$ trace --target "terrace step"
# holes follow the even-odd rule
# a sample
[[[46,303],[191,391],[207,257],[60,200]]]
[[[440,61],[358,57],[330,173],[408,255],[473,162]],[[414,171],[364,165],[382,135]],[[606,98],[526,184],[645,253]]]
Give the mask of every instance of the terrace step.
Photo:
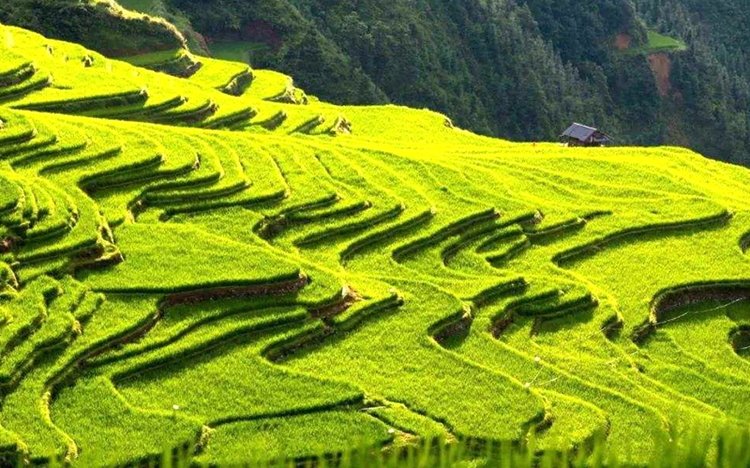
[[[508,262],[520,255],[531,247],[532,244],[526,236],[523,236],[518,239],[513,241],[501,249],[484,253],[486,259],[494,268],[502,268],[506,266]]]
[[[20,262],[22,267],[28,267],[32,264],[60,259],[70,260],[77,255],[97,250],[97,246],[102,238],[102,232],[108,230],[107,223],[100,214],[97,205],[81,191],[77,189],[66,191],[79,211],[78,220],[69,233],[60,240],[54,238],[41,240],[35,243],[22,246],[16,254],[16,259]]]
[[[203,63],[194,56],[186,49],[176,49],[171,51],[150,53],[132,56],[123,59],[133,65],[144,68],[178,77],[188,78],[194,75],[203,68]]]
[[[168,188],[169,186],[158,187],[148,191],[144,195],[143,199],[149,205],[163,206],[176,204],[193,203],[225,197],[246,189],[251,185],[245,174],[243,167],[236,151],[228,147],[223,143],[217,140],[201,141],[199,149],[201,171],[213,175],[205,179],[206,184],[190,185],[186,187]],[[212,142],[214,146],[209,146]]]
[[[284,234],[302,228],[312,225],[328,223],[343,219],[351,219],[368,210],[372,207],[371,203],[367,201],[352,200],[347,202],[338,201],[329,208],[315,208],[305,211],[293,211],[278,215],[264,220],[255,230],[264,239],[271,240]]]
[[[392,257],[398,262],[403,262],[409,258],[414,256],[428,248],[438,244],[451,237],[458,235],[466,230],[479,225],[483,223],[496,220],[500,215],[494,208],[479,212],[451,222],[441,227],[429,235],[409,241],[393,250]]]
[[[21,169],[46,163],[55,160],[63,159],[70,156],[76,155],[85,150],[89,144],[89,141],[84,139],[77,140],[73,139],[68,139],[64,142],[59,142],[56,136],[51,136],[47,139],[37,141],[37,145],[29,145],[28,152],[21,153],[13,157],[11,164],[15,169]],[[69,135],[74,133],[70,131]]]
[[[71,340],[78,327],[78,323],[73,313],[83,299],[85,288],[78,283],[67,281],[60,284],[60,290],[62,294],[53,299],[48,308],[46,316],[39,327],[30,332],[22,342],[10,352],[5,355],[0,363],[0,386],[7,385],[20,378],[23,372],[28,372],[35,360],[39,358],[42,354],[60,346]]]
[[[443,264],[447,266],[451,263],[453,259],[463,251],[469,250],[478,243],[493,235],[497,231],[504,227],[503,223],[498,223],[495,219],[468,229],[455,236],[451,236],[456,239],[448,243],[440,249],[440,255]]]
[[[294,96],[294,86],[292,78],[287,75],[271,70],[253,70],[254,78],[251,84],[242,95],[262,99],[269,100],[276,96],[291,92]]]
[[[390,209],[383,209],[371,208],[374,213],[359,220],[348,220],[335,223],[330,227],[318,230],[305,235],[295,240],[293,243],[299,247],[307,248],[311,248],[315,246],[342,240],[396,219],[405,211],[403,204],[398,204]]]
[[[380,299],[372,299],[365,301],[361,301],[356,303],[341,313],[326,319],[326,322],[338,332],[347,332],[353,330],[364,321],[382,314],[388,313],[394,311],[403,305],[405,299],[399,294],[394,292],[389,295]]]
[[[100,109],[109,109],[132,105],[146,102],[148,98],[148,92],[144,89],[139,89],[117,93],[94,96],[81,97],[64,100],[54,100],[23,104],[18,104],[14,106],[19,109],[66,114],[87,112]]]
[[[281,317],[286,309],[292,316],[294,311],[301,307],[298,303],[294,292],[288,295],[272,296],[246,297],[239,296],[191,303],[170,305],[163,304],[160,308],[158,323],[139,339],[119,348],[113,349],[94,358],[91,362],[96,366],[118,361],[173,344],[192,333],[201,332],[202,327],[208,328],[225,319],[230,321],[234,318],[248,321],[254,317],[260,322],[271,316]]]
[[[4,147],[14,145],[22,144],[30,141],[39,134],[34,124],[28,118],[17,113],[9,113],[3,112],[0,116],[0,120],[4,123],[0,131],[0,144]]]
[[[254,310],[233,310],[187,324],[168,335],[161,334],[152,338],[151,334],[158,330],[158,326],[142,340],[112,353],[106,354],[88,363],[93,366],[106,366],[105,372],[114,376],[115,381],[168,363],[181,361],[198,353],[239,340],[291,325],[300,323],[309,318],[308,312],[302,307],[287,306]],[[161,313],[168,314],[164,309]]]
[[[235,96],[240,96],[244,94],[247,89],[251,86],[254,76],[253,71],[249,68],[241,71],[236,74],[226,83],[220,86],[218,89],[223,92]]]
[[[5,159],[12,160],[14,164],[18,160],[28,157],[38,151],[42,151],[54,145],[58,142],[58,137],[53,129],[41,121],[36,120],[34,126],[36,131],[32,138],[28,140],[14,144],[3,145],[0,149],[0,158]]]
[[[406,235],[426,225],[435,217],[435,211],[431,208],[415,214],[409,214],[406,216],[399,216],[396,222],[372,233],[360,237],[348,244],[340,254],[341,263],[347,262],[357,255],[360,255],[379,246],[385,246],[396,242],[399,236]]]
[[[273,464],[275,460],[309,460],[321,455],[331,458],[354,448],[374,450],[392,441],[394,437],[389,431],[386,425],[366,413],[353,411],[343,408],[338,410],[306,412],[301,414],[245,421],[230,422],[212,429],[214,434],[205,451],[196,458],[196,463],[208,465],[233,465],[241,460],[231,454],[248,447],[273,447],[251,457],[254,463],[266,463]],[[310,440],[300,444],[295,434],[298,430],[310,435]]]
[[[111,108],[100,109],[84,113],[93,117],[105,117],[124,120],[144,121],[148,121],[154,116],[159,115],[182,106],[187,102],[187,98],[177,95],[160,102],[150,103],[152,102],[137,103],[126,106],[122,106],[115,109]]]
[[[213,88],[234,96],[241,96],[252,83],[254,77],[253,72],[246,64],[236,62],[217,60],[206,57],[200,57],[201,67],[190,77],[190,81],[199,85]]]
[[[148,411],[131,405],[106,378],[96,377],[89,379],[84,379],[72,388],[65,388],[57,398],[54,407],[55,419],[61,422],[59,430],[69,434],[76,444],[80,444],[81,450],[69,451],[68,456],[81,466],[114,466],[129,462],[126,453],[145,463],[158,464],[163,458],[164,452],[176,447],[185,447],[195,442],[196,433],[201,429],[193,420],[181,417],[176,418],[165,411]],[[88,415],[90,419],[100,421],[118,421],[120,424],[104,424],[94,435],[77,424],[71,422],[82,414]],[[108,449],[102,452],[91,450],[101,439],[109,440]],[[120,427],[128,427],[133,436],[132,440],[120,437]],[[99,403],[92,408],[87,402],[94,401]]]
[[[45,465],[61,461],[71,451],[75,453],[75,443],[71,437],[63,432],[52,423],[50,416],[48,402],[43,383],[40,378],[43,370],[38,372],[34,371],[21,381],[17,388],[5,398],[5,404],[0,412],[0,421],[15,432],[23,441],[26,446],[28,464],[37,465]]]
[[[10,87],[18,84],[28,79],[36,73],[36,70],[32,62],[26,62],[0,72],[0,88]],[[13,61],[10,57],[4,57],[4,60]],[[20,60],[18,57],[16,60]]]
[[[20,293],[7,304],[7,310],[11,314],[6,324],[0,330],[0,356],[4,362],[17,348],[25,343],[25,339],[41,327],[48,317],[48,304],[62,293],[59,283],[48,277],[42,277],[32,282],[22,289]]]
[[[257,110],[251,107],[240,110],[213,118],[208,119],[201,125],[205,128],[212,129],[232,129],[236,127],[241,127],[247,125],[257,114]]]
[[[597,239],[556,254],[553,260],[556,264],[569,266],[574,263],[592,255],[603,248],[646,235],[657,235],[684,230],[707,229],[726,224],[732,218],[732,214],[724,208],[718,208],[714,211],[698,218],[672,221],[631,227],[605,235]]]
[[[45,88],[52,84],[52,77],[43,73],[36,72],[31,75],[24,76],[22,80],[14,84],[0,88],[0,103],[8,103]]]
[[[585,453],[595,440],[605,436],[610,424],[608,414],[600,408],[579,398],[569,396],[551,391],[546,390],[541,393],[548,402],[544,421],[531,430],[536,443],[537,450],[557,451],[562,452],[570,450],[572,446],[579,446]]]
[[[207,99],[194,104],[189,98],[182,106],[172,109],[167,110],[156,115],[150,116],[149,120],[153,122],[166,124],[189,123],[198,123],[216,114],[219,109],[218,105],[214,101]]]
[[[47,181],[43,179],[39,179],[39,184],[43,188],[45,197],[49,197],[50,207],[46,217],[39,222],[34,224],[23,236],[23,244],[30,244],[42,242],[53,238],[58,238],[64,236],[72,230],[78,222],[80,214],[72,198],[62,190]]]

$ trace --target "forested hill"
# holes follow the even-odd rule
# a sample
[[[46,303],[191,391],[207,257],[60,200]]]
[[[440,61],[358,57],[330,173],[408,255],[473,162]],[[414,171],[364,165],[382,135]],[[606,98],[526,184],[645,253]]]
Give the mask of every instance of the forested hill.
[[[124,7],[166,19],[180,30],[193,51],[225,58],[246,59],[254,65],[292,73],[303,88],[323,99],[343,103],[398,103],[435,109],[451,116],[457,125],[482,133],[520,140],[554,139],[570,120],[582,121],[604,128],[621,144],[672,144],[689,146],[705,154],[728,161],[750,164],[750,109],[747,48],[750,37],[743,25],[750,8],[743,0],[700,1],[693,0],[411,0],[336,2],[329,0],[119,0]],[[0,5],[0,21],[30,27],[52,36],[61,34],[35,17],[34,9],[50,0],[13,0]],[[69,27],[64,39],[77,40],[106,54],[128,55],[108,44],[101,44],[86,23],[84,28]],[[160,32],[149,35],[163,41],[155,49],[174,47],[174,40],[157,21],[151,25]],[[80,5],[81,1],[59,0],[54,5]],[[88,0],[88,3],[108,4],[114,1]],[[81,30],[81,37],[70,37],[70,31]],[[125,32],[134,28],[127,22]]]
[[[716,0],[709,2],[698,0],[636,0],[640,16],[659,29],[683,38],[689,46],[687,53],[677,54],[672,58],[672,70],[671,79],[674,89],[671,102],[677,107],[681,121],[675,120],[682,126],[680,133],[689,135],[683,140],[695,148],[715,156],[722,156],[734,162],[750,164],[750,63],[750,31],[747,27],[750,16],[750,2],[743,0]]]
[[[536,17],[546,13],[539,5],[502,1],[466,0],[396,0],[389,2],[361,0],[354,4],[321,0],[283,0],[261,1],[229,0],[164,0],[150,3],[168,4],[173,12],[179,11],[207,41],[210,51],[220,54],[242,42],[260,45],[249,55],[253,65],[291,72],[304,88],[324,99],[347,103],[394,102],[435,109],[452,116],[458,125],[483,133],[527,140],[556,138],[563,123],[575,118],[615,129],[619,120],[612,118],[613,97],[608,90],[607,73],[624,88],[630,85],[614,71],[593,70],[583,76],[576,63],[565,63],[551,41],[546,41]],[[573,15],[590,34],[570,40],[569,49],[580,60],[596,57],[607,64],[612,60],[609,44],[613,31],[627,31],[637,37],[645,36],[630,7],[621,0],[607,0],[616,4],[589,1],[592,12],[572,1]],[[563,26],[568,37],[581,28],[574,22]],[[143,7],[144,1],[122,0],[127,7]],[[590,20],[591,16],[611,18],[605,23]],[[165,11],[163,7],[152,7],[149,12]]]

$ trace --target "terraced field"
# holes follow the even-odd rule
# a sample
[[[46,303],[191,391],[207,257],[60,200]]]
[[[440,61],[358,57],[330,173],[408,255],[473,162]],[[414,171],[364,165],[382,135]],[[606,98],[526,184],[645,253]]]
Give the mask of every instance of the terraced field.
[[[478,136],[456,128],[441,114],[398,107],[341,107],[322,103],[294,87],[290,77],[233,63],[196,57],[201,66],[183,79],[108,59],[88,50],[11,27],[0,27],[0,235],[2,294],[0,305],[0,451],[6,459],[39,462],[66,460],[86,467],[158,460],[171,449],[182,449],[197,463],[233,463],[255,458],[299,459],[356,448],[401,446],[421,437],[524,442],[532,438],[541,450],[586,452],[591,440],[604,437],[608,454],[625,464],[645,464],[681,430],[711,439],[718,427],[746,432],[750,378],[750,172],[677,148],[579,149],[550,144],[517,144]],[[184,57],[177,53],[130,60],[142,66]]]

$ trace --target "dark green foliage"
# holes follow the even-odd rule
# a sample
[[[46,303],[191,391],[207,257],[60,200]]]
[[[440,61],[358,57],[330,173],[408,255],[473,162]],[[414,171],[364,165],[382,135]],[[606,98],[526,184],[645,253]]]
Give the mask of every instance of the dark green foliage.
[[[673,104],[680,109],[677,124],[689,132],[689,144],[697,150],[715,157],[748,165],[747,155],[750,141],[750,33],[746,25],[750,17],[750,5],[742,0],[721,0],[713,2],[703,2],[695,0],[636,0],[640,15],[664,32],[684,39],[688,46],[688,51],[673,57],[672,83],[679,94],[673,96]]]
[[[630,34],[636,43],[643,43],[646,39],[646,32],[636,17],[631,3],[620,0],[600,0],[596,1],[564,0],[551,1],[547,0],[527,0],[520,2],[526,4],[538,25],[541,33],[545,39],[553,44],[565,61],[580,63],[585,61],[601,64],[608,62],[611,51],[611,44],[616,34],[621,33]]]

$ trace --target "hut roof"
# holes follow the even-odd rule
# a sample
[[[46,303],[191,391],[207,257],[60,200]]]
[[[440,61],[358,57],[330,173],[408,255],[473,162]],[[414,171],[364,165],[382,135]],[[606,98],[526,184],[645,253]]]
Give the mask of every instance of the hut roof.
[[[591,127],[577,123],[573,123],[569,128],[565,130],[561,136],[566,137],[574,138],[581,141],[587,141],[599,131],[595,128]]]
[[[612,140],[610,136],[593,127],[592,127],[577,123],[573,123],[560,137],[562,139],[574,139],[586,144],[605,144],[611,142]]]

